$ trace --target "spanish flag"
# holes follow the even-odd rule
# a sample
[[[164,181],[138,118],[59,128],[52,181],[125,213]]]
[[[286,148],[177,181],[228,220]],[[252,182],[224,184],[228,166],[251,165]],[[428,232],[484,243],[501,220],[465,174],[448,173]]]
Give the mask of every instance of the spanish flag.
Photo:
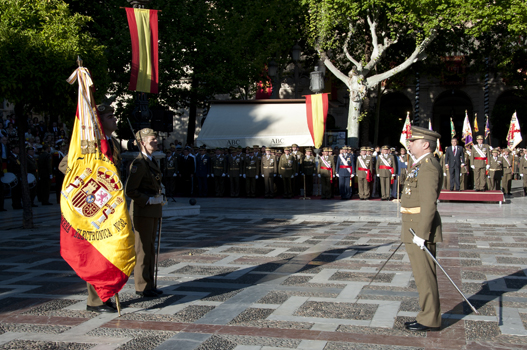
[[[307,119],[308,127],[312,137],[314,144],[315,148],[319,148],[322,146],[326,122],[328,110],[328,93],[321,93],[323,94],[306,95],[306,107]]]
[[[158,73],[158,11],[154,10],[134,8],[126,8],[132,44],[132,55],[131,76],[128,90],[150,93],[158,93],[159,74]]]
[[[82,279],[93,285],[102,301],[106,301],[122,289],[133,270],[135,263],[134,236],[119,173],[110,155],[109,146],[96,109],[91,91],[93,85],[88,69],[80,67],[66,80],[71,84],[78,82],[78,106],[68,156],[68,169],[62,186],[61,209],[62,215],[60,228],[61,236],[61,255]]]

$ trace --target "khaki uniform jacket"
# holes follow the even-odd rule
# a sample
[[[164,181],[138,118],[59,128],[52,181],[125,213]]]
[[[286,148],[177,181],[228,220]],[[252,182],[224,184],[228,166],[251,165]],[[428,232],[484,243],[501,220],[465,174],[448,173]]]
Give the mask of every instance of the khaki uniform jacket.
[[[113,137],[111,137],[114,149],[113,154],[113,160],[119,174],[120,174],[121,170],[121,162],[122,160],[120,152],[121,149],[118,141]],[[58,170],[64,174],[66,174],[68,169],[68,154],[66,154],[60,162],[58,166]]]
[[[478,144],[474,144],[472,148],[470,161],[470,165],[474,165],[475,168],[483,168],[487,165],[485,160],[483,159],[474,159],[477,158],[482,157],[478,151],[475,149],[477,148],[482,151],[482,152],[486,157],[488,160],[491,156],[491,151],[490,146],[486,144],[482,144],[481,148]]]
[[[260,161],[258,157],[252,156],[254,157],[248,156],[247,156],[244,161],[243,174],[245,174],[247,178],[252,178],[260,174]]]
[[[424,157],[410,169],[408,171],[401,200],[402,224],[402,229],[401,240],[405,243],[412,243],[413,237],[408,228],[412,228],[419,237],[433,243],[442,242],[442,228],[441,219],[437,209],[437,200],[441,190],[443,179],[443,173],[438,161],[431,153]]]
[[[318,164],[317,173],[321,175],[321,177],[331,177],[331,174],[336,175],[335,168],[335,164],[334,157],[328,154],[327,159],[323,156],[320,156],[320,158]],[[325,163],[324,162],[325,159],[325,162],[329,164],[332,171],[324,169],[321,169],[321,167],[327,167]]]
[[[292,151],[290,154],[294,156],[295,156],[297,163],[297,171],[301,171],[300,170],[302,167],[303,161],[305,157],[305,156],[302,152],[298,151],[295,153]]]
[[[367,178],[367,171],[359,170],[359,168],[363,168],[363,167],[360,162],[361,159],[368,170],[369,169],[371,173],[371,176],[373,176],[373,164],[372,157],[367,155],[363,158],[360,154],[358,157],[357,155],[356,168],[356,176],[359,178]]]
[[[228,173],[229,177],[239,177],[240,174],[243,174],[243,169],[242,169],[244,161],[240,155],[231,155],[228,159]]]
[[[126,195],[132,199],[130,207],[130,216],[143,217],[162,218],[162,204],[151,205],[147,203],[150,197],[153,197],[161,193],[161,187],[162,173],[156,162],[145,157],[141,153],[130,165],[130,173],[125,188]]]
[[[266,177],[277,173],[278,167],[278,165],[273,155],[269,155],[269,159],[267,159],[267,155],[263,155],[261,159],[261,174],[262,174]]]
[[[511,156],[510,154],[507,156],[503,155],[501,156],[503,172],[503,175],[510,174],[514,173],[513,172],[512,165],[513,167],[513,156]]]
[[[278,171],[281,176],[291,178],[291,176],[293,176],[298,172],[297,167],[296,157],[295,157],[291,154],[287,155],[283,154],[280,158],[278,166],[279,167]]]
[[[492,156],[488,159],[490,167],[489,171],[489,175],[491,179],[501,179],[503,173],[502,158],[498,156],[495,160],[493,156]]]
[[[316,164],[316,160],[315,156],[311,155],[312,156],[306,156],[303,158],[303,162],[301,168],[303,173],[307,176],[312,176],[317,173]]]
[[[470,170],[471,161],[471,157],[472,151],[469,152],[468,150],[464,149],[465,154],[464,155],[465,164],[464,167],[461,167],[461,174],[466,174],[471,171]]]
[[[381,158],[385,158],[383,159],[388,162],[388,166],[389,166],[393,167],[394,173],[395,175],[397,170],[396,167],[396,163],[395,158],[390,153],[386,159],[382,153],[378,157],[376,164],[376,174],[379,174],[381,178],[382,177],[389,177],[393,176],[389,169],[380,169],[380,166],[386,166],[386,165]]]
[[[527,155],[523,155],[520,159],[519,169],[519,173],[522,174],[527,175]]]
[[[212,174],[215,176],[220,176],[221,178],[222,174],[227,174],[228,164],[228,160],[226,156],[222,154],[218,155],[220,156],[216,155],[211,156],[212,168]]]

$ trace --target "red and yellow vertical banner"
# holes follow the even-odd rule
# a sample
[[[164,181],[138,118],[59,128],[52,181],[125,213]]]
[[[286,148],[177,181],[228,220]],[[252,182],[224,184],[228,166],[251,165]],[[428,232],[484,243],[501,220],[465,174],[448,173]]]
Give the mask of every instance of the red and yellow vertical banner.
[[[72,84],[77,81],[79,85],[78,106],[68,156],[68,170],[65,176],[61,192],[60,252],[65,261],[73,268],[80,278],[93,285],[102,301],[106,301],[122,289],[132,272],[135,265],[135,239],[119,173],[112,159],[102,147],[106,142],[106,136],[102,129],[91,91],[93,85],[88,70],[80,66],[69,78],[68,82]]]
[[[128,90],[150,93],[158,93],[159,74],[158,69],[158,11],[154,10],[133,8],[126,8],[132,44],[132,55],[131,76]]]
[[[306,107],[307,119],[308,127],[312,137],[314,144],[315,148],[321,148],[323,141],[325,128],[328,110],[328,93],[321,93],[323,94],[306,95]]]

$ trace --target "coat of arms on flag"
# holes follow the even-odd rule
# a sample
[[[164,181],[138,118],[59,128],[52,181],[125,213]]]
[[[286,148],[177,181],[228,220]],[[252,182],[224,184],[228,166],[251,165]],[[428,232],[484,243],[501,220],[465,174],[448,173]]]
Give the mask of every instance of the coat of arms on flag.
[[[510,149],[514,149],[522,140],[522,138],[519,124],[516,112],[515,111],[512,117],[509,130],[507,136],[507,140],[508,148]]]
[[[407,112],[407,114],[406,118],[400,138],[400,143],[404,146],[407,151],[408,149],[409,143],[408,139],[412,136],[411,125],[409,115],[410,112]]]
[[[80,67],[69,77],[68,82],[72,84],[77,81],[79,86],[77,111],[68,156],[68,171],[63,182],[61,204],[62,219],[61,224],[61,255],[81,278],[92,285],[102,301],[106,301],[121,290],[132,272],[135,264],[135,239],[119,173],[114,163],[108,140],[101,125],[100,118],[91,91],[93,85],[88,69]]]

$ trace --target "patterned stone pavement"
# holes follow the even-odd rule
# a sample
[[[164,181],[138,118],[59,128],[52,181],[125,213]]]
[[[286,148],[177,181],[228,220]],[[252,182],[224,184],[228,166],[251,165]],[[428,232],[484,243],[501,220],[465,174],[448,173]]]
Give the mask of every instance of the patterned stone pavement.
[[[159,284],[165,295],[157,299],[145,299],[135,295],[132,279],[120,293],[123,310],[122,316],[86,312],[86,286],[60,257],[58,232],[59,206],[35,209],[36,229],[20,230],[20,212],[1,213],[0,222],[0,349],[109,349],[250,350],[435,349],[503,349],[526,348],[527,324],[527,222],[516,215],[518,209],[508,209],[506,205],[525,206],[525,198],[519,197],[503,205],[478,205],[479,223],[458,214],[467,211],[467,204],[451,203],[439,204],[444,218],[444,241],[438,249],[439,260],[453,279],[470,298],[481,314],[474,315],[442,273],[439,274],[443,321],[442,331],[416,334],[404,330],[403,324],[417,315],[418,297],[404,245],[400,247],[373,283],[368,282],[382,264],[399,245],[400,225],[396,216],[397,204],[386,202],[368,203],[365,211],[362,202],[318,201],[245,200],[213,199],[200,200],[202,215],[193,217],[178,217],[171,214],[170,207],[165,210]],[[492,214],[499,211],[500,222],[493,225]],[[391,213],[379,220],[375,220],[376,212]]]

